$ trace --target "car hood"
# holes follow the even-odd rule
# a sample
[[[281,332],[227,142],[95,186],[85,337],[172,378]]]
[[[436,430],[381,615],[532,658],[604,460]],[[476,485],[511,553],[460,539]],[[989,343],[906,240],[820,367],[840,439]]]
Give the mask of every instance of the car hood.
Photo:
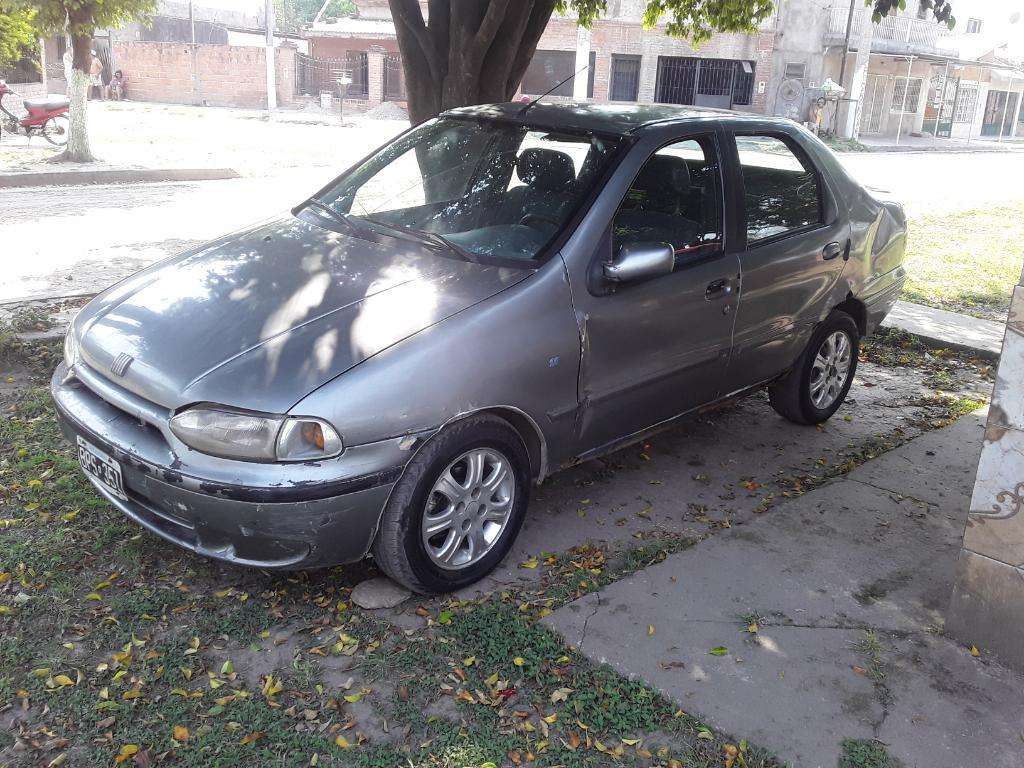
[[[172,410],[195,402],[213,402],[267,412],[285,412],[314,389],[384,349],[491,296],[530,275],[533,271],[470,262],[411,241],[381,236],[378,242],[326,229],[306,219],[287,216],[222,239],[195,251],[160,263],[113,287],[90,303],[75,320],[80,359],[96,371],[135,394]],[[119,354],[133,358],[121,377],[114,372]]]

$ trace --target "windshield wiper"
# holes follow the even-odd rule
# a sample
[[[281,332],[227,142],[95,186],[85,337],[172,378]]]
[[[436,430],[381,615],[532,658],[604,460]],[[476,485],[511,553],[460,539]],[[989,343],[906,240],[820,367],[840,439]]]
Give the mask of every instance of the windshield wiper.
[[[435,232],[423,230],[414,230],[419,234],[432,241],[446,247],[461,257],[469,261],[476,261],[475,254],[444,235]]]
[[[306,203],[306,207],[311,207],[322,213],[326,214],[333,220],[347,225],[351,227],[352,223],[347,215],[339,212],[332,207],[317,198],[310,198]]]
[[[357,217],[368,223],[391,231],[401,236],[414,239],[420,242],[432,243],[446,248],[452,251],[457,255],[469,261],[477,261],[474,254],[445,236],[438,233],[383,221],[367,216]]]

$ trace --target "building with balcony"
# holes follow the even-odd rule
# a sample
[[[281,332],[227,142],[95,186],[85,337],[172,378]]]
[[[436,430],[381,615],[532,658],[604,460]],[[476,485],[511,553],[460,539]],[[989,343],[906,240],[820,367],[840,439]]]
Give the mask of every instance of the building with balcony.
[[[811,103],[821,95],[820,84],[828,77],[846,87],[845,98],[825,118],[829,128],[844,136],[883,139],[923,134],[951,138],[989,137],[1008,138],[1017,135],[1024,82],[1023,60],[1000,54],[1014,30],[1005,20],[970,16],[952,32],[923,12],[902,11],[872,24],[870,8],[857,1],[835,0],[823,10],[806,0],[790,0],[782,4],[773,67],[776,77],[770,88],[769,112],[805,121]],[[971,13],[970,0],[964,10]]]

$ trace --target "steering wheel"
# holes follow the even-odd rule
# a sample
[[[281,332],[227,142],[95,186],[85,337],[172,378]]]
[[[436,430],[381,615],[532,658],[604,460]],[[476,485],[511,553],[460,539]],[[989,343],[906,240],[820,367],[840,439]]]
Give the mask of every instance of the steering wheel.
[[[549,224],[557,228],[561,226],[561,222],[556,219],[541,214],[531,213],[522,217],[519,222],[520,225],[529,226],[537,229],[536,223],[544,223]]]

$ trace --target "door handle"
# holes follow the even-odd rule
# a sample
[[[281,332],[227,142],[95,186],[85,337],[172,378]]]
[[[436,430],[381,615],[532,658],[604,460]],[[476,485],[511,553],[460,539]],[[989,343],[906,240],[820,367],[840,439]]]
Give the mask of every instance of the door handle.
[[[724,297],[732,293],[732,286],[727,278],[722,278],[713,281],[707,285],[705,293],[706,300],[711,300]]]
[[[824,246],[822,253],[822,258],[827,261],[838,257],[842,252],[842,246],[837,242],[831,242]]]

